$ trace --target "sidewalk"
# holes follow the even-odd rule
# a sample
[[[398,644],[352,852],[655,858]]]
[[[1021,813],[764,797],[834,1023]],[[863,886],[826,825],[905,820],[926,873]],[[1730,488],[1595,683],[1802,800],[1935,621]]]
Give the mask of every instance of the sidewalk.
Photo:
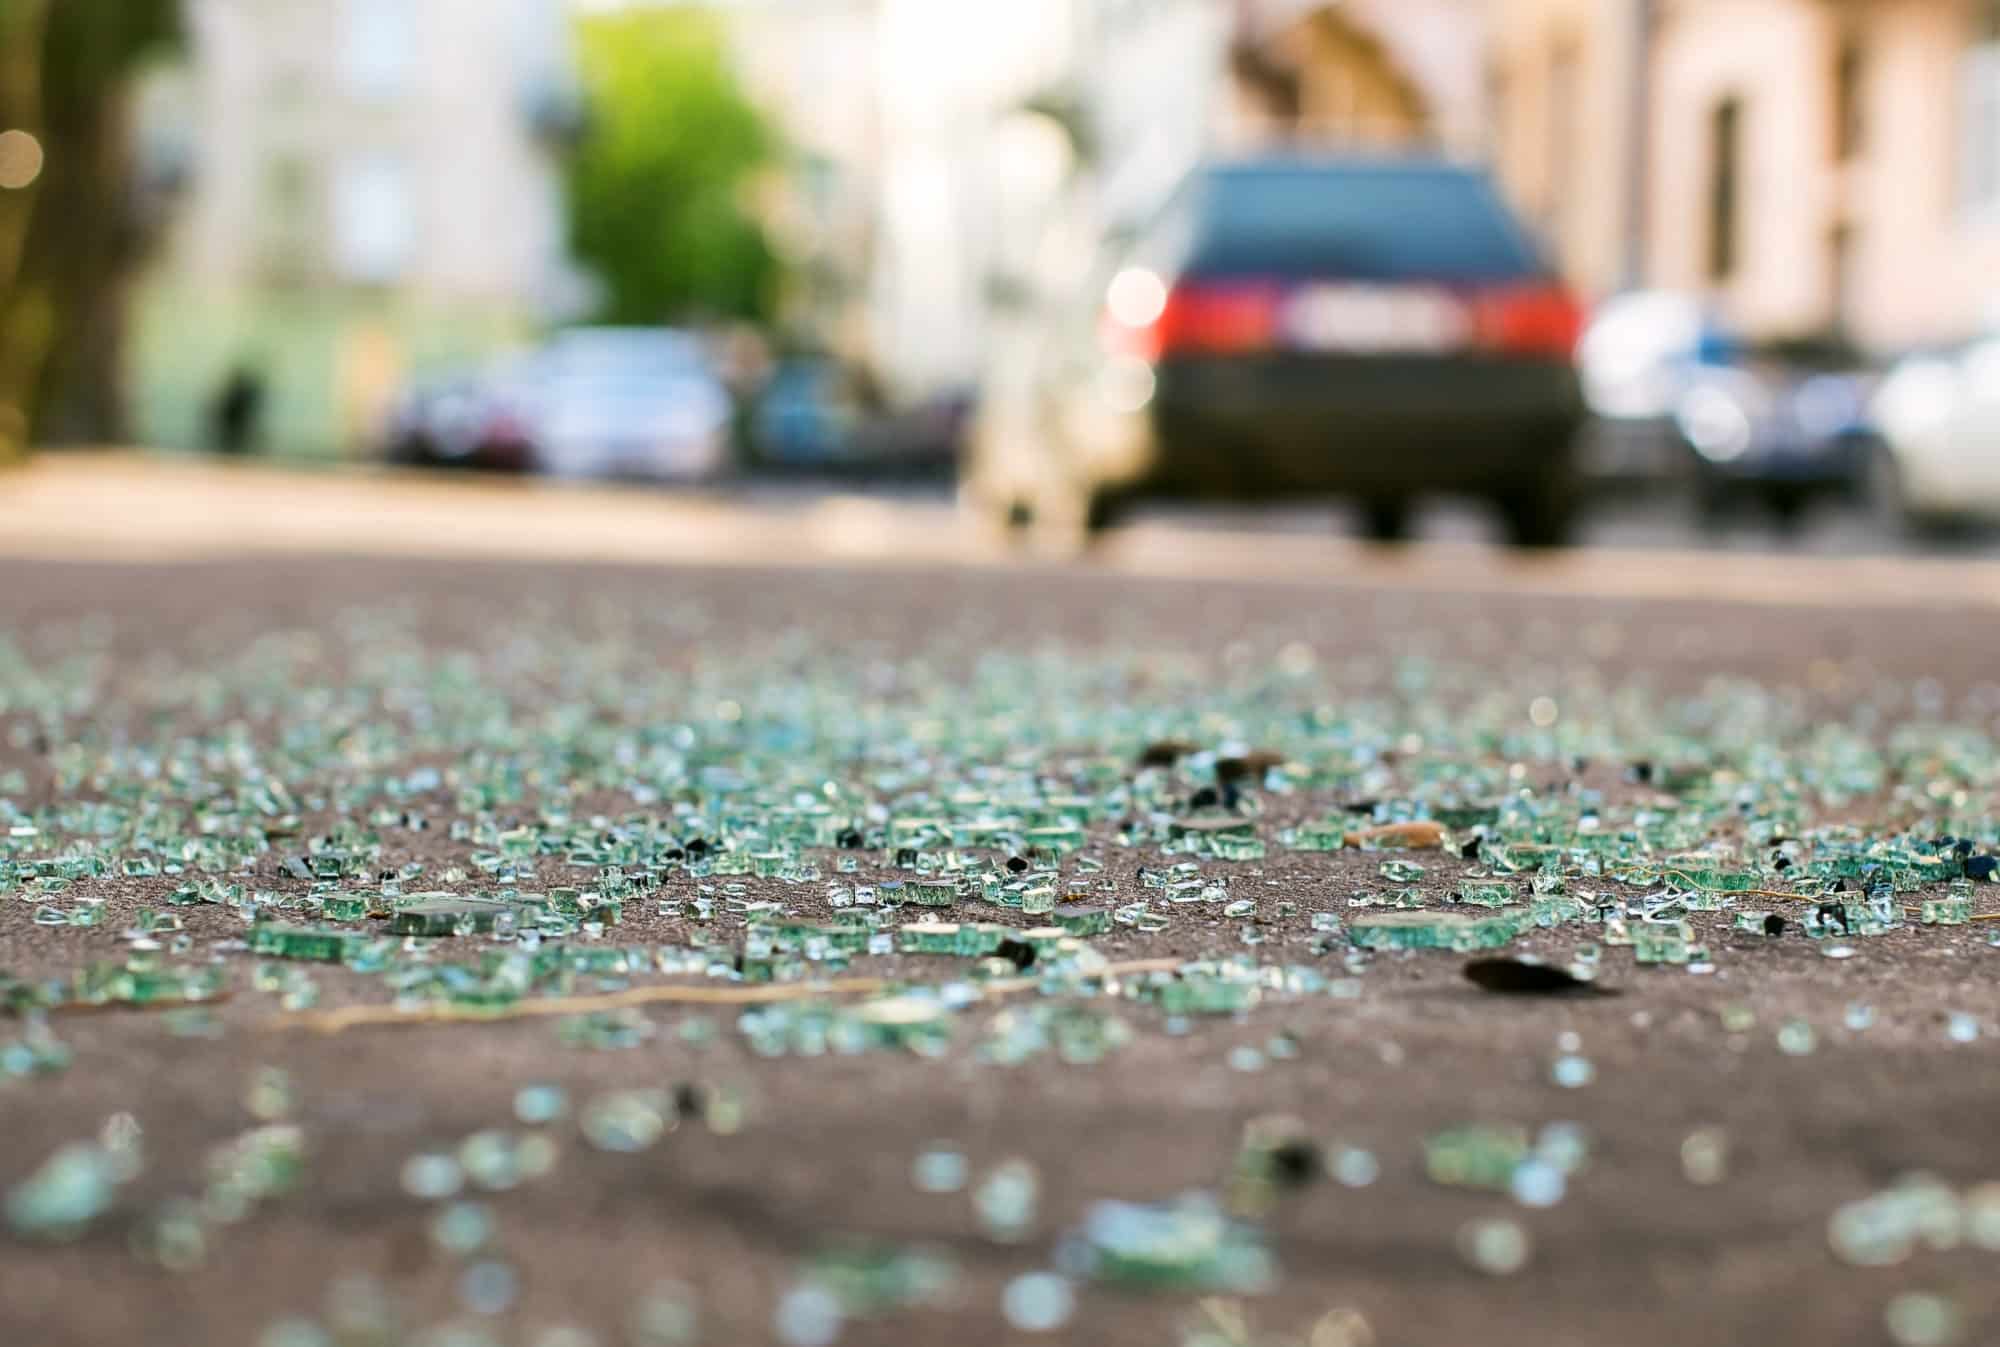
[[[1035,565],[943,503],[836,494],[772,501],[709,493],[529,479],[498,480],[369,468],[303,471],[276,466],[121,454],[45,457],[16,472],[0,473],[0,557],[82,560],[162,561],[254,555],[330,555],[740,567],[984,568]],[[1981,559],[1762,555],[1661,548],[1581,548],[1547,556],[1520,555],[1477,543],[1427,543],[1389,549],[1331,536],[1191,529],[1166,522],[1141,522],[1114,535],[1085,563],[1129,575],[1168,579],[1229,579],[1398,591],[1562,595],[1623,599],[1695,600],[1812,607],[2000,607],[2000,563]]]

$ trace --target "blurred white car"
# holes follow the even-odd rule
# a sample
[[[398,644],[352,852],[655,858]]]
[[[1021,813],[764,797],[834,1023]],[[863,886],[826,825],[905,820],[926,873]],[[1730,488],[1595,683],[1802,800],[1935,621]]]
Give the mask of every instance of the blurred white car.
[[[1711,351],[1724,344],[1715,320],[1698,298],[1678,292],[1638,291],[1610,298],[1596,308],[1578,344],[1577,359],[1586,398],[1593,414],[1606,418],[1638,420],[1667,418]]]
[[[664,329],[575,329],[558,335],[540,359],[533,404],[533,438],[538,465],[552,475],[574,478],[633,477],[652,480],[693,481],[717,476],[728,466],[732,402],[698,340],[687,333]]]
[[[1685,292],[1634,291],[1607,299],[1595,309],[1578,345],[1577,358],[1584,394],[1592,416],[1582,443],[1587,471],[1600,477],[1650,481],[1680,477],[1686,465],[1677,434],[1676,418],[1688,396],[1730,358],[1735,345],[1704,301]]]
[[[1958,348],[1909,356],[1894,367],[1875,394],[1871,415],[1886,446],[1883,486],[1908,521],[1919,526],[1981,517],[2000,518],[2000,335],[1984,337]]]

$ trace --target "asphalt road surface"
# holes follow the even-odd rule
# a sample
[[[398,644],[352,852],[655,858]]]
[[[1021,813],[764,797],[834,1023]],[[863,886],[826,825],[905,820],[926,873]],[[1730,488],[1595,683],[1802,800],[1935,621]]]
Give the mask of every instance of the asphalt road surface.
[[[489,823],[652,816],[738,791],[750,816],[829,799],[871,828],[962,796],[1104,799],[1064,875],[1168,913],[1163,930],[1116,925],[1089,944],[1114,965],[1244,957],[1338,983],[1267,985],[1251,1010],[1175,1020],[1141,999],[984,988],[961,959],[866,954],[844,975],[969,988],[944,1050],[759,1054],[731,1007],[657,1001],[598,1031],[561,1017],[332,1024],[316,1014],[395,1001],[382,974],[253,956],[230,903],[172,904],[187,876],[112,874],[0,895],[0,971],[32,982],[129,955],[140,908],[180,916],[188,945],[161,958],[224,978],[209,1020],[121,1008],[51,1012],[67,1067],[0,1082],[0,1188],[17,1192],[53,1152],[130,1113],[141,1163],[71,1239],[0,1229],[0,1343],[621,1342],[1509,1344],[1973,1344],[2000,1341],[1999,1238],[1969,1200],[1886,1208],[1875,1267],[1829,1234],[1839,1210],[1917,1172],[1961,1197],[2000,1177],[2000,1005],[1986,923],[1814,941],[1773,860],[1791,838],[1801,869],[1850,841],[1955,827],[1990,851],[2000,705],[2000,569],[1975,557],[1741,556],[1643,545],[1521,561],[1468,541],[1386,552],[1319,535],[1147,523],[1093,564],[1016,563],[954,532],[940,507],[853,499],[756,507],[587,492],[281,477],[104,463],[0,484],[0,798],[45,827],[0,838],[17,862],[90,838],[124,856],[140,800],[170,808],[174,833],[271,840],[232,881],[296,902],[311,886],[284,863],[344,824],[380,836],[366,876],[421,862],[416,888],[491,891]],[[1764,872],[1784,934],[1738,934],[1730,909],[1686,914],[1711,963],[1643,965],[1592,922],[1527,929],[1507,949],[1564,965],[1595,944],[1608,997],[1498,997],[1464,979],[1465,956],[1439,951],[1351,959],[1310,914],[1356,918],[1352,895],[1407,885],[1435,908],[1490,867],[1490,853],[1334,851],[1285,846],[1286,828],[1438,796],[1439,782],[1467,798],[1480,784],[1557,830],[1688,827]],[[1221,1194],[1269,1254],[1265,1285],[1136,1289],[1082,1273],[1062,1247],[1103,1199],[1158,1203],[1188,1190]],[[841,917],[826,888],[911,877],[874,835],[846,874],[817,846],[818,879],[670,874],[605,939],[650,948],[742,942],[744,901],[814,921]],[[1138,872],[1172,865],[1166,820],[1215,815],[1212,750],[1284,760],[1237,802],[1268,855],[1197,864],[1256,912],[1164,903]],[[1588,1139],[1556,1194],[1457,1187],[1426,1171],[1426,1139],[1468,1124],[1544,1129]],[[214,1148],[267,1121],[299,1128],[302,1172],[160,1264],[159,1215],[215,1184]],[[404,1163],[490,1129],[549,1138],[531,1172],[468,1187],[494,1227],[477,1253],[437,1238],[440,1203],[406,1191]],[[953,1275],[922,1303],[828,1308],[829,1249],[924,1250]],[[579,1115],[609,1092],[654,1088],[678,1097],[680,1125],[632,1153],[594,1145]],[[1232,1184],[1248,1124],[1282,1114],[1341,1177],[1304,1162],[1261,1198]],[[984,1050],[1042,1004],[1078,1007],[1102,1052],[1036,1051],[1009,1065]],[[1010,1161],[1038,1178],[1033,1208],[1004,1239],[971,1194]],[[1075,1297],[1049,1332],[1032,1332],[1018,1277],[1055,1268]],[[1479,1267],[1463,1246],[1475,1231],[1529,1241],[1518,1268]],[[542,1125],[515,1118],[518,1090],[560,1086],[569,1112]],[[286,826],[221,806],[280,780]],[[646,969],[605,988],[756,985]],[[912,1178],[928,1150],[964,1157],[965,1186]],[[962,897],[944,916],[1025,926],[1023,913]],[[1569,891],[1657,895],[1572,871]],[[641,1306],[666,1283],[695,1326]],[[589,881],[544,855],[535,887]],[[1180,762],[1142,768],[1143,749],[1184,739]],[[393,1307],[406,1338],[368,1326],[376,1299]],[[94,900],[95,926],[41,923]]]

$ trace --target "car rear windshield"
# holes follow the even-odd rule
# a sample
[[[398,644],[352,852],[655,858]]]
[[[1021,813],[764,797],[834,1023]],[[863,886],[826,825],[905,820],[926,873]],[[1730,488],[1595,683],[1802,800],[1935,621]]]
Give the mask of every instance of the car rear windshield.
[[[1234,166],[1213,171],[1202,185],[1199,225],[1188,272],[1209,275],[1307,276],[1378,281],[1506,281],[1540,275],[1543,267],[1534,249],[1482,174],[1456,168],[1399,165],[1353,166]]]

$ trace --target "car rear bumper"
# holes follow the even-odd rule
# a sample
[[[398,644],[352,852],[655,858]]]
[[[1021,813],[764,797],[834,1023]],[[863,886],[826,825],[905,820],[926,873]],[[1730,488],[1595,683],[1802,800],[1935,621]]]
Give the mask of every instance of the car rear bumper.
[[[1584,408],[1574,370],[1560,362],[1493,358],[1339,358],[1285,356],[1168,361],[1159,368],[1147,467],[1130,488],[1134,494],[1268,495],[1298,493],[1397,493],[1500,490],[1567,471]]]

